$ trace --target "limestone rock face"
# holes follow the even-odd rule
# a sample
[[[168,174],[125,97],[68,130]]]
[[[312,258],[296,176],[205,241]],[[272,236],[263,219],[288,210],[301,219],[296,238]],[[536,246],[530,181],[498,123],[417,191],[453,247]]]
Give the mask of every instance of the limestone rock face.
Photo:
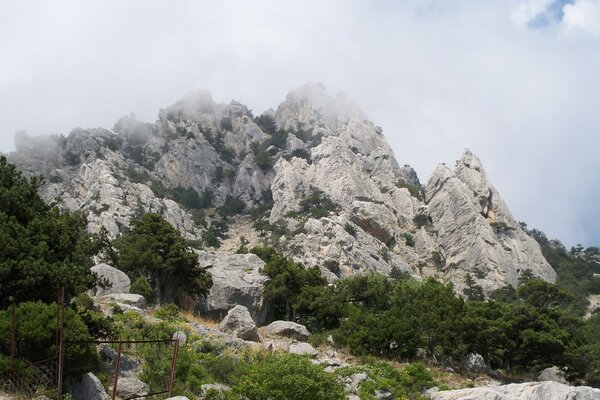
[[[49,202],[59,198],[62,209],[86,213],[90,232],[106,231],[110,239],[120,236],[140,212],[157,212],[178,229],[193,248],[207,248],[202,238],[209,224],[219,218],[214,209],[235,198],[243,202],[246,210],[252,209],[257,223],[245,237],[260,237],[251,245],[261,244],[262,240],[306,266],[319,266],[329,283],[356,273],[375,272],[388,275],[393,267],[416,278],[432,276],[453,283],[458,293],[462,293],[468,273],[487,292],[506,285],[515,285],[525,269],[550,282],[557,276],[544,259],[537,243],[522,230],[488,179],[478,158],[467,151],[453,170],[443,165],[436,169],[425,189],[411,166],[398,164],[381,128],[376,126],[345,95],[331,96],[321,84],[309,84],[291,91],[275,111],[268,110],[257,120],[246,106],[235,101],[225,104],[215,102],[207,91],[195,91],[160,112],[154,124],[138,121],[133,113],[118,120],[112,130],[76,128],[66,136],[32,137],[20,132],[16,138],[17,151],[8,156],[26,175],[45,175],[40,194]],[[264,323],[268,307],[259,300],[267,278],[258,272],[263,263],[254,256],[223,255],[232,249],[231,243],[223,249],[199,254],[201,267],[212,273],[214,284],[207,299],[198,301],[197,310],[220,317],[237,304],[244,305],[259,323]],[[240,232],[241,218],[231,218],[232,232]],[[275,121],[277,132],[263,122],[270,117]]]
[[[244,340],[255,341],[260,341],[258,334],[256,325],[246,307],[239,305],[237,305],[229,311],[219,326],[219,329],[224,332],[230,333],[239,338]]]
[[[584,386],[574,387],[554,382],[529,382],[518,384],[511,384],[493,387],[481,387],[466,389],[434,392],[428,394],[432,400],[510,400],[516,399],[525,400],[595,400],[600,398],[600,389],[596,389]]]
[[[107,288],[96,288],[93,294],[97,296],[100,296],[112,294],[119,294],[123,293],[128,294],[130,289],[130,278],[123,272],[107,264],[96,264],[90,270],[102,278],[107,279],[111,286]]]
[[[264,266],[264,262],[254,254],[239,254],[224,256],[210,254],[199,250],[198,254],[200,266],[208,271],[212,275],[213,284],[206,299],[200,299],[197,307],[199,311],[222,317],[237,304],[245,307],[253,318],[259,323],[265,322],[269,306],[263,302],[262,293],[265,284],[269,279],[258,271]]]
[[[444,269],[438,271],[454,284],[460,293],[464,287],[464,278],[468,272],[486,292],[505,285],[516,286],[520,274],[529,269],[534,275],[552,283],[556,278],[556,273],[544,258],[537,242],[526,234],[512,216],[496,190],[488,180],[479,159],[467,150],[453,171],[442,164],[435,170],[426,188],[429,215],[437,232],[437,242],[439,246],[439,252],[445,263]]]

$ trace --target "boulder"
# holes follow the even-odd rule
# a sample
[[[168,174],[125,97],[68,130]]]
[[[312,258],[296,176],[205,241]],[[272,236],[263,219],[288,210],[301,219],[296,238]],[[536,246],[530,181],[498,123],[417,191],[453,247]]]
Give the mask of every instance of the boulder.
[[[563,384],[568,384],[568,383],[565,377],[565,373],[560,369],[556,366],[552,366],[554,367],[547,368],[541,371],[537,378],[538,381],[551,381]]]
[[[315,357],[318,353],[316,349],[314,347],[307,343],[303,342],[298,342],[300,343],[295,343],[290,345],[289,349],[289,353],[293,354],[302,355],[307,355],[313,357]]]
[[[138,294],[122,293],[112,293],[114,294],[109,294],[104,297],[117,303],[121,303],[133,306],[141,309],[142,308],[146,307],[146,300],[143,296]]]
[[[107,264],[102,263],[96,265],[91,268],[91,271],[104,278],[109,282],[111,286],[105,289],[98,287],[93,291],[93,295],[100,296],[112,294],[129,293],[131,281],[127,275],[123,272]]]
[[[271,323],[263,328],[264,333],[270,336],[282,336],[301,341],[305,341],[312,335],[305,326],[294,322],[278,320]]]
[[[396,399],[395,395],[391,392],[387,390],[375,390],[374,395],[375,399],[380,400],[394,400]]]
[[[511,400],[517,399],[522,400],[595,400],[600,399],[600,389],[582,386],[574,387],[554,382],[526,382],[528,383],[512,384],[490,387],[479,387],[466,389],[443,391],[428,393],[429,398],[433,400]]]
[[[135,376],[139,373],[141,364],[139,360],[128,355],[122,353],[120,358],[119,371],[121,376],[126,377]],[[114,366],[115,358],[116,360],[117,352],[113,348],[105,344],[100,351],[101,356],[109,366]]]
[[[246,307],[241,305],[237,305],[228,312],[226,316],[220,324],[219,329],[224,332],[232,334],[238,338],[246,340],[259,342],[260,340],[255,323]]]
[[[185,332],[183,331],[176,331],[172,336],[172,340],[178,340],[180,345],[185,344],[187,340],[187,336]]]
[[[108,400],[109,397],[100,381],[93,373],[89,372],[89,373],[84,374],[77,380],[72,381],[71,386],[71,393],[73,400]]]
[[[197,308],[200,313],[222,318],[229,310],[237,305],[242,305],[249,311],[251,316],[260,324],[265,322],[268,309],[262,298],[262,294],[265,284],[269,278],[259,272],[264,266],[264,262],[254,254],[216,255],[201,251],[197,251],[200,266],[208,271],[212,275],[213,284],[206,298],[199,299]]]
[[[125,378],[120,378],[117,383],[117,395],[124,399],[136,396],[144,396],[150,393],[150,389],[148,385],[136,378],[130,377]]]
[[[480,374],[485,373],[488,369],[484,359],[480,354],[474,353],[469,353],[463,360],[461,364],[462,368],[466,371],[473,374]]]
[[[218,393],[220,394],[226,392],[230,392],[231,388],[228,386],[221,384],[215,383],[217,384],[205,384],[201,385],[201,393],[203,396],[207,396],[212,393]]]

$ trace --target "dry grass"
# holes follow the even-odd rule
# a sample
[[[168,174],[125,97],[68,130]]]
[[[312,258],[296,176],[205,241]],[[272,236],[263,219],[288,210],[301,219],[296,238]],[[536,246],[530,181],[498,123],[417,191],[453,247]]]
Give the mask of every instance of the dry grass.
[[[179,314],[180,317],[189,322],[197,323],[198,324],[210,328],[218,329],[219,322],[209,318],[205,316],[199,315],[189,311],[180,311]]]

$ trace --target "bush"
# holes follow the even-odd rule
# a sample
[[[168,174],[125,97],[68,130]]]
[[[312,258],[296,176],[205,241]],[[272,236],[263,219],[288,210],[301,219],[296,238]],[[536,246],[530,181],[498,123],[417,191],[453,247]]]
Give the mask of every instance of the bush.
[[[356,229],[353,225],[348,222],[344,225],[344,230],[351,235],[355,237],[356,237],[356,233],[357,233]]]
[[[149,304],[153,303],[154,297],[154,292],[147,278],[140,276],[135,279],[131,285],[130,290],[131,293],[142,295],[146,300]]]
[[[262,131],[271,135],[275,134],[277,130],[277,125],[274,119],[274,118],[269,115],[264,114],[262,115],[254,118],[254,122],[260,127]]]
[[[412,234],[405,232],[403,235],[406,245],[411,246],[409,247],[414,247],[415,243],[415,240]]]
[[[421,213],[414,215],[413,221],[417,228],[418,230],[422,227],[426,227],[427,228],[431,226],[432,224],[431,218],[428,215]]]
[[[46,304],[39,302],[28,302],[19,304],[16,309],[17,329],[17,357],[28,362],[36,362],[46,360],[56,356],[57,350],[57,340],[56,335],[59,309],[57,304]],[[72,374],[86,372],[92,369],[96,362],[96,355],[94,347],[90,344],[76,344],[72,343],[65,347],[65,373]],[[88,341],[92,339],[87,327],[76,311],[70,308],[64,308],[64,327],[65,341]],[[0,332],[10,332],[12,314],[10,310],[2,310],[0,314]],[[0,353],[9,354],[10,348],[8,340],[1,340],[0,345]]]
[[[223,117],[220,122],[221,129],[224,130],[229,131],[233,131],[233,127],[232,123],[231,118],[227,117]]]
[[[170,304],[159,308],[155,311],[155,317],[161,319],[169,321],[179,320],[179,308],[174,304]]]
[[[324,371],[322,366],[313,364],[309,359],[288,354],[286,355],[272,355],[250,367],[247,373],[242,376],[235,390],[238,394],[245,396],[250,400],[266,400],[275,399],[298,400],[341,400],[346,398],[343,386],[336,380],[334,375]]]
[[[334,260],[326,260],[323,265],[327,269],[331,272],[335,274],[339,273],[340,271],[340,266],[338,261]]]
[[[421,190],[415,185],[406,182],[402,180],[399,180],[395,185],[399,188],[405,188],[409,191],[410,195],[416,198],[421,200],[422,198]]]
[[[217,209],[218,213],[223,217],[232,216],[237,214],[241,214],[244,210],[246,205],[243,201],[236,197],[230,196],[232,195],[227,195],[223,205]]]

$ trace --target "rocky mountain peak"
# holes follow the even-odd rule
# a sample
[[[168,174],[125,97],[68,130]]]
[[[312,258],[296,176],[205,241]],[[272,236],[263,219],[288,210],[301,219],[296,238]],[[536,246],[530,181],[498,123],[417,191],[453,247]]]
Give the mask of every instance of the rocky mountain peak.
[[[24,172],[44,174],[47,178],[41,189],[42,196],[49,201],[60,198],[65,209],[86,211],[91,232],[105,227],[113,238],[127,228],[135,215],[141,211],[159,212],[194,245],[207,249],[205,235],[226,212],[232,232],[242,232],[246,238],[259,238],[308,266],[318,265],[330,281],[356,273],[373,271],[389,275],[394,268],[414,276],[433,276],[453,282],[460,293],[468,273],[487,292],[507,284],[516,285],[519,275],[528,269],[546,280],[555,280],[555,273],[544,259],[536,242],[524,233],[488,179],[479,159],[468,149],[453,168],[440,164],[424,189],[410,165],[399,165],[381,129],[375,125],[345,96],[331,97],[321,84],[309,84],[291,91],[278,107],[255,118],[245,105],[233,100],[228,104],[215,103],[208,91],[195,91],[160,112],[156,123],[140,122],[133,113],[120,118],[111,130],[75,128],[68,136],[33,138],[21,133],[17,138],[17,151],[9,156]],[[247,222],[248,217],[230,217],[250,209],[255,210],[252,223]],[[236,248],[238,244],[227,243],[226,249]]]
[[[438,166],[432,175],[426,187],[429,214],[435,227],[439,252],[444,261],[443,273],[459,287],[464,286],[464,278],[468,273],[481,286],[488,291],[499,285],[517,286],[519,277],[526,269],[548,281],[556,280],[556,273],[544,258],[537,242],[528,236],[513,217],[497,191],[489,181],[479,158],[468,149],[458,161],[454,171],[445,165]]]
[[[284,102],[280,104],[275,113],[275,118],[279,127],[285,129],[325,128],[323,133],[330,134],[334,132],[339,123],[348,123],[352,117],[362,119],[366,119],[363,113],[354,103],[347,99],[345,95],[341,94],[335,97],[330,96],[323,85],[319,83],[309,83],[288,93]]]

